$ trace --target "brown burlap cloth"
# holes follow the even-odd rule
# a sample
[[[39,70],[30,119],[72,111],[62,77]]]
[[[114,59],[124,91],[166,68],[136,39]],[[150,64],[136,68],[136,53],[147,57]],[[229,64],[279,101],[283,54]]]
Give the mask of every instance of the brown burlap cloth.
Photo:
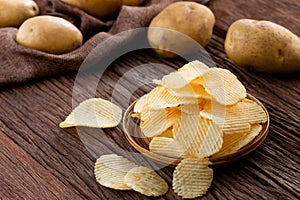
[[[142,6],[137,7],[127,6],[123,6],[116,19],[106,21],[102,21],[88,14],[81,10],[66,4],[58,0],[35,0],[40,9],[40,15],[46,15],[59,16],[66,19],[78,27],[84,36],[84,44],[79,48],[71,52],[59,55],[51,54],[32,49],[27,48],[17,44],[15,40],[17,29],[12,27],[0,29],[0,38],[1,42],[0,49],[0,86],[10,85],[17,83],[23,83],[42,78],[78,70],[85,58],[91,51],[95,47],[109,37],[126,30],[142,27],[147,27],[153,17],[169,4],[179,0],[146,0]],[[207,3],[207,0],[195,0],[195,2],[202,3]],[[107,51],[116,47],[107,45]],[[122,38],[125,44],[128,38]]]

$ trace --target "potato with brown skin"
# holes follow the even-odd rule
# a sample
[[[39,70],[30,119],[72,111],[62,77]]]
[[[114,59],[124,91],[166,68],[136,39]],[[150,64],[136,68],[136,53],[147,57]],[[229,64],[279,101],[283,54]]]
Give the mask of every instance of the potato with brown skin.
[[[32,0],[0,0],[0,28],[3,27],[15,27],[19,26],[27,19],[31,17],[35,16],[39,14],[39,8],[36,3]]]
[[[144,1],[145,0],[123,0],[123,5],[133,6],[137,6],[141,5]]]
[[[105,19],[113,17],[115,17],[118,13],[119,12],[123,2],[123,0],[60,0],[68,4],[83,10],[90,14],[95,16],[101,19]]]
[[[300,71],[300,38],[287,29],[277,24],[267,21],[260,21],[248,19],[241,19],[234,22],[229,28],[225,42],[225,50],[227,55],[236,65],[258,71],[270,73],[286,73]]]
[[[79,29],[71,23],[64,19],[59,17],[49,16],[44,15],[31,18],[25,21],[20,27],[17,33],[16,38],[17,43],[26,47],[50,53],[57,54],[65,53],[74,50],[82,45],[83,38],[82,34]]]
[[[173,3],[168,6],[157,15],[151,22],[149,27],[148,36],[148,40],[151,46],[156,50],[158,54],[164,57],[176,57],[177,55],[171,52],[175,52],[180,55],[193,53],[195,50],[194,46],[191,42],[191,38],[192,39],[204,47],[208,44],[212,35],[213,27],[215,23],[215,17],[211,10],[207,7],[203,5],[193,2],[183,1],[185,2],[179,2]]]

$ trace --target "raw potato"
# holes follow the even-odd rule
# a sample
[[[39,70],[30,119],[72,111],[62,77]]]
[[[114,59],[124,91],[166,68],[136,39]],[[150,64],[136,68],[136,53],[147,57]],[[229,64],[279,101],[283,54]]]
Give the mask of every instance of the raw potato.
[[[119,11],[122,5],[123,1],[124,0],[60,0],[66,3],[76,7],[85,11],[90,14],[100,18],[103,19],[115,16]]]
[[[225,42],[225,49],[228,57],[237,65],[243,67],[247,67],[254,70],[271,73],[284,73],[300,71],[300,38],[287,29],[277,24],[267,21],[260,21],[248,19],[242,19],[233,23],[230,27],[227,34]]]
[[[194,2],[177,2],[172,4],[171,4],[158,14],[152,21],[149,27],[148,35],[148,39],[151,46],[156,50],[158,54],[164,57],[176,57],[176,55],[170,52],[175,52],[180,55],[184,55],[192,53],[199,49],[198,45],[194,45],[198,43],[203,46],[203,47],[207,45],[210,40],[212,33],[213,27],[215,23],[215,17],[211,10],[205,6]],[[197,42],[192,42],[195,40]]]
[[[15,27],[19,26],[27,19],[34,16],[38,15],[39,11],[39,9],[36,3],[32,0],[0,0],[0,28],[3,27]]]
[[[142,4],[144,0],[123,0],[123,5],[133,6],[137,6]]]
[[[17,33],[16,39],[17,43],[26,47],[31,48],[50,53],[59,54],[71,51],[81,46],[82,44],[83,37],[80,31],[72,24],[68,21],[64,19],[58,17],[48,16],[39,16],[28,19],[24,22],[20,27]]]

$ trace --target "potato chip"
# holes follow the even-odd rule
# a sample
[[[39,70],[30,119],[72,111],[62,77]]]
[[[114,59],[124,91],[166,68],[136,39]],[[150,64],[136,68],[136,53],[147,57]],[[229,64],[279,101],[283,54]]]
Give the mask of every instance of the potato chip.
[[[142,114],[141,117],[141,122],[140,124],[141,130],[146,137],[153,137],[159,135],[166,130],[175,124],[175,123],[180,117],[181,113],[179,109],[175,108],[166,108],[168,109],[154,110],[147,110],[147,112]]]
[[[164,137],[154,137],[151,141],[149,145],[149,148],[151,152],[166,156],[174,158],[179,158],[184,156],[185,151],[183,147],[176,141],[172,138]]]
[[[111,154],[107,155],[104,155],[97,159],[95,164],[94,171],[94,172],[97,182],[106,187],[107,187],[120,190],[131,190],[131,187],[127,186],[124,182],[124,178],[128,171],[129,171],[133,168],[138,166],[137,165],[123,157],[115,154]]]
[[[223,137],[223,145],[220,151],[213,155],[212,157],[219,157],[228,155],[236,152],[249,143],[261,132],[262,128],[262,126],[258,124],[256,124],[251,126],[251,130],[250,133],[236,134],[224,134]]]
[[[248,123],[239,122],[231,121],[225,121],[221,120],[219,121],[215,121],[214,123],[221,129],[224,134],[236,134],[249,133],[251,128],[251,125]]]
[[[59,124],[60,127],[63,128],[78,126],[82,126],[98,128],[111,128],[116,126],[120,123],[122,116],[122,111],[120,108],[109,101],[99,98],[93,98],[84,101],[78,105],[64,121]]]
[[[181,119],[175,123],[173,130],[174,138],[175,141],[182,145],[186,152],[186,155],[191,155],[207,157],[217,152],[221,149],[223,141],[222,137],[223,134],[219,127],[210,120],[202,117],[198,115],[194,115],[183,113],[181,113]]]
[[[213,178],[213,170],[207,166],[211,164],[208,159],[194,158],[184,158],[178,165],[175,169],[173,176],[173,183],[172,181],[173,190],[180,196],[184,198],[194,198],[202,195],[206,193],[210,186],[212,182]]]
[[[174,89],[178,89],[183,87],[187,85],[191,81],[207,72],[209,68],[203,63],[199,61],[193,61],[188,63],[184,66],[176,71],[169,74],[163,77],[161,81],[154,81],[156,84],[161,85],[167,88]]]
[[[231,105],[236,103],[242,99],[246,97],[246,90],[242,83],[238,80],[236,76],[234,75],[229,71],[225,69],[216,68],[212,68],[202,75],[204,76],[198,78],[193,81],[193,84],[198,85],[202,85],[205,89],[206,92],[212,96],[212,98],[221,104],[226,105]]]
[[[160,196],[165,194],[168,190],[168,184],[157,174],[152,170],[145,167],[135,167],[130,170],[126,175],[124,179],[124,182],[130,187],[134,190],[143,194],[147,196]]]
[[[172,94],[167,88],[162,87],[158,87],[153,90],[153,91],[149,93],[149,96],[151,96],[149,103],[150,104],[148,104],[151,109],[161,109],[171,107],[175,107],[181,104],[191,104],[196,103],[199,101],[197,99],[185,97],[178,97]]]
[[[198,60],[193,60],[195,61],[192,61],[187,64],[186,64],[182,67],[178,69],[178,71],[189,70],[191,70],[200,76],[208,70],[210,68],[207,65],[202,62]]]
[[[192,98],[196,98],[211,99],[211,95],[207,93],[204,87],[200,85],[190,84],[186,84],[184,87],[176,89],[170,89],[170,92],[174,95],[180,97]]]
[[[147,94],[138,99],[134,106],[133,112],[136,113],[140,114],[141,112],[142,114],[143,110],[148,109],[148,104],[149,100],[148,100],[149,98]]]
[[[181,104],[196,104],[198,101],[198,99],[187,97],[178,97],[171,93],[169,89],[159,86],[155,88],[154,88],[151,92],[145,95],[138,100],[134,107],[134,112],[139,113],[141,113],[145,111],[143,110],[150,109],[157,110],[172,107],[176,107],[180,105]]]
[[[253,101],[245,98],[233,105],[227,106],[222,105],[216,102],[207,102],[204,106],[202,111],[200,111],[200,115],[213,121],[221,128],[223,132],[227,134],[242,133],[246,133],[250,132],[251,124],[263,123],[267,121],[267,116],[265,112],[262,107]]]

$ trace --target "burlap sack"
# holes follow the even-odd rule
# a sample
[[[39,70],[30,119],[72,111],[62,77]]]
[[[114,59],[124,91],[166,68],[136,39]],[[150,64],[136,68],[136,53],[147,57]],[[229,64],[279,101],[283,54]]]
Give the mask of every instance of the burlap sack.
[[[142,27],[147,27],[153,17],[159,13],[162,9],[171,3],[179,0],[146,0],[142,6],[137,7],[123,6],[119,14],[116,19],[106,21],[102,21],[90,15],[79,9],[66,4],[58,0],[35,0],[40,9],[40,15],[50,15],[63,17],[78,27],[84,36],[84,44],[79,48],[71,52],[59,55],[51,54],[32,49],[27,48],[17,44],[15,40],[17,29],[12,27],[4,28],[0,28],[0,86],[8,85],[30,81],[46,77],[78,70],[83,61],[93,48],[106,39],[111,36],[126,30]],[[207,3],[209,0],[196,0],[196,2],[203,3]],[[122,38],[125,44],[131,38]],[[115,47],[107,45],[107,51]]]

